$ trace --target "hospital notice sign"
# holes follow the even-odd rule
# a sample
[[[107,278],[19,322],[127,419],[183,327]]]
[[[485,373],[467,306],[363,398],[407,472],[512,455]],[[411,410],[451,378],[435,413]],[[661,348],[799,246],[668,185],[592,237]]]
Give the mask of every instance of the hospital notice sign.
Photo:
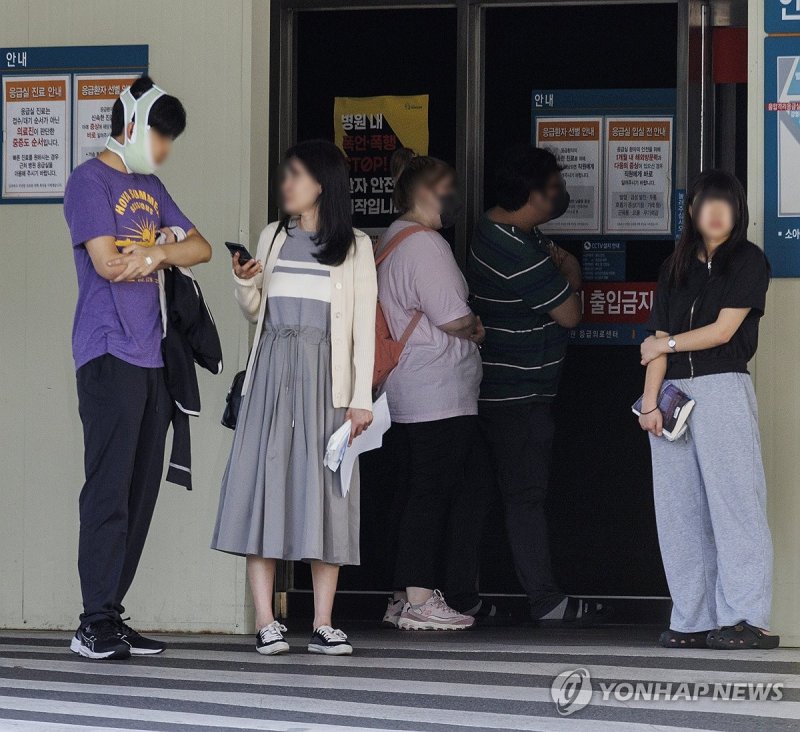
[[[2,153],[3,184],[2,195],[7,198],[50,198],[63,196],[69,168],[69,124],[68,105],[70,76],[26,76],[4,77],[2,87],[3,148]]]

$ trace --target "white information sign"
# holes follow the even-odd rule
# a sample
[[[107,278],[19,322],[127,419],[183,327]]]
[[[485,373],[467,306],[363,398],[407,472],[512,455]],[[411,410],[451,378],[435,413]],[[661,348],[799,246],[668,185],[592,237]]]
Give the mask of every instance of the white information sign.
[[[602,232],[601,175],[602,162],[601,145],[602,117],[536,117],[536,146],[552,150],[563,169],[563,176],[570,195],[570,203],[566,214],[540,227],[546,233],[556,233],[571,232],[587,234],[598,234]]]
[[[73,98],[74,120],[73,167],[94,157],[104,148],[106,140],[111,130],[111,113],[113,105],[123,90],[136,80],[137,75],[107,75],[94,74],[90,75],[76,75]]]
[[[606,186],[605,197],[606,203],[605,234],[668,234],[671,230],[672,155],[672,117],[634,117],[608,116],[606,120],[606,157],[605,170]]]
[[[7,198],[63,198],[70,162],[68,102],[70,81],[69,75],[42,75],[38,76],[4,76],[2,85],[3,125],[2,170],[2,197]]]

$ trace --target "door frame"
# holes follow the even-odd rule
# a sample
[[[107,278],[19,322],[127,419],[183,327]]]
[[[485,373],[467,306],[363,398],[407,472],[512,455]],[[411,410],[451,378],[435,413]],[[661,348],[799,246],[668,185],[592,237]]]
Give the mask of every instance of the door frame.
[[[494,8],[566,5],[677,5],[677,55],[676,104],[674,141],[676,160],[673,183],[673,190],[685,189],[689,180],[708,165],[713,155],[713,85],[710,90],[710,22],[713,0],[447,0],[439,2],[364,0],[272,0],[270,23],[270,168],[276,169],[285,150],[296,141],[298,13],[393,9],[455,9],[457,38],[456,157],[455,164],[462,186],[464,208],[456,224],[455,255],[463,269],[466,259],[467,244],[483,203],[483,145],[485,33],[486,12]],[[294,575],[292,562],[282,562],[276,578],[276,612],[285,617],[288,609],[288,592],[294,591]],[[269,209],[271,216],[278,212],[276,191],[269,190]]]
[[[273,0],[271,21],[270,132],[270,165],[276,167],[284,150],[296,141],[297,15],[304,12],[331,12],[347,10],[415,9],[420,10],[450,8],[457,10],[456,24],[457,38],[456,156],[455,163],[462,185],[464,208],[456,224],[455,253],[458,263],[463,266],[466,260],[466,246],[482,206],[484,173],[483,162],[484,61],[485,57],[484,31],[486,11],[500,7],[527,7],[561,5],[613,5],[674,4],[678,6],[677,69],[677,100],[674,141],[676,156],[674,188],[685,190],[687,179],[707,166],[713,146],[710,136],[713,126],[713,107],[709,107],[709,23],[711,2],[707,0],[515,0],[447,0],[439,2],[364,0],[355,3],[344,0]],[[278,211],[275,191],[270,191],[269,207],[272,212]],[[705,75],[693,80],[688,77],[692,68]],[[703,123],[699,125],[688,125],[689,117]]]

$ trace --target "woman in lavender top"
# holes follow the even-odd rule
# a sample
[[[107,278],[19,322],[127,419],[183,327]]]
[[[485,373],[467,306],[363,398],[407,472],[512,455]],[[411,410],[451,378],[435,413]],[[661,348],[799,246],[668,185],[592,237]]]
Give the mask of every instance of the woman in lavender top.
[[[379,299],[393,338],[399,339],[416,313],[423,313],[411,334],[396,368],[390,373],[384,385],[393,420],[394,444],[406,442],[409,474],[405,489],[407,502],[398,530],[394,596],[390,597],[384,623],[405,629],[466,629],[475,623],[474,618],[453,609],[451,603],[466,604],[463,610],[475,608],[478,599],[474,596],[479,529],[471,519],[475,499],[465,476],[465,465],[477,426],[477,401],[482,372],[478,345],[483,339],[483,328],[468,306],[468,289],[448,244],[437,230],[451,226],[459,209],[454,169],[442,161],[401,148],[393,157],[394,197],[401,214],[383,236],[376,255],[391,244],[396,235],[415,227],[378,266]],[[451,604],[444,602],[442,586]],[[436,569],[444,566],[441,577]]]

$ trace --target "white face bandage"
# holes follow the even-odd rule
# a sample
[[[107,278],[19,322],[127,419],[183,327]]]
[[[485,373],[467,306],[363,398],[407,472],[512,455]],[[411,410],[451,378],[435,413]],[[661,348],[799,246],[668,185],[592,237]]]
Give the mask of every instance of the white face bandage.
[[[124,90],[120,96],[124,111],[123,129],[124,145],[109,136],[105,147],[121,157],[129,173],[150,174],[154,173],[157,167],[153,159],[151,135],[151,129],[148,123],[150,111],[153,105],[165,92],[159,88],[154,86],[138,98],[134,98],[129,87]],[[130,121],[134,121],[134,127],[129,138],[127,132]]]

